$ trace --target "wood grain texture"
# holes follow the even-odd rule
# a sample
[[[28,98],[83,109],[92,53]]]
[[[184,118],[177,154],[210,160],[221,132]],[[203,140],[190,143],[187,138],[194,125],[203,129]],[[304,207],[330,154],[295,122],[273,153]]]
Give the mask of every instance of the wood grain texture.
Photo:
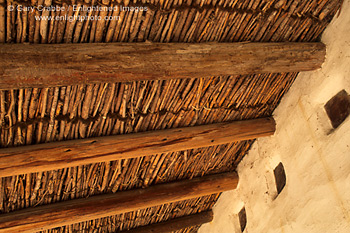
[[[211,210],[205,212],[186,216],[169,220],[164,222],[152,224],[147,226],[137,228],[127,231],[124,232],[126,233],[169,233],[189,227],[200,225],[201,225],[205,223],[211,222],[213,218],[213,213]]]
[[[0,232],[34,232],[57,227],[104,217],[128,212],[168,203],[180,201],[212,194],[235,189],[237,186],[239,179],[236,173],[223,173],[221,174],[213,175],[170,183],[155,185],[145,189],[139,189],[89,197],[90,198],[71,200],[53,204],[29,208],[6,214],[0,215]]]
[[[5,44],[0,47],[0,89],[12,89],[21,88],[63,86],[81,84],[88,84],[104,82],[122,82],[144,80],[153,80],[177,78],[195,78],[212,76],[235,75],[266,73],[293,72],[313,70],[321,67],[325,57],[325,45],[321,43],[202,43],[198,44],[180,43],[114,43],[98,44],[69,44],[47,45]]]
[[[211,146],[272,135],[275,130],[275,122],[273,118],[262,118],[258,119],[220,123],[191,127],[187,127],[137,133],[122,135],[99,137],[42,144],[10,148],[6,148],[0,149],[0,177],[44,171],[61,169],[61,168],[77,166],[92,163],[103,162],[121,159],[134,158],[149,155]]]
[[[335,129],[342,124],[345,120],[350,114],[350,96],[343,88],[343,90],[339,92],[328,101],[327,102],[324,107],[334,129]]]

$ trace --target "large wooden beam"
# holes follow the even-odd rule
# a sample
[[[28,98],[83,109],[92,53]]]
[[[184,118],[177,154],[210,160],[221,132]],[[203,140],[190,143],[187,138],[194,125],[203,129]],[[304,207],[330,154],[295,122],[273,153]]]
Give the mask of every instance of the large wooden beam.
[[[18,147],[0,149],[0,177],[43,171],[58,169],[92,163],[139,157],[149,155],[211,146],[244,140],[254,139],[260,137],[272,135],[275,130],[275,122],[272,117],[259,119],[221,123],[191,127],[178,128],[121,135],[100,137],[76,140],[49,143]]]
[[[147,226],[137,228],[129,230],[130,231],[125,231],[125,233],[170,233],[179,230],[194,226],[201,225],[205,223],[211,222],[213,219],[213,213],[212,210],[200,213],[186,216],[169,220],[164,222],[152,224]]]
[[[295,72],[313,70],[321,67],[325,57],[325,45],[321,43],[202,43],[198,44],[178,43],[110,43],[106,44],[59,44],[53,45],[6,44],[0,46],[0,89],[60,86],[105,82],[116,82],[180,78],[193,78],[224,75],[238,75],[262,73]]]
[[[155,206],[194,198],[230,190],[235,189],[238,183],[238,177],[236,173],[225,173],[223,174],[214,175],[171,183],[157,185],[144,189],[140,189],[128,191],[118,192],[114,194],[99,195],[83,199],[77,199],[36,207],[29,208],[6,214],[0,214],[0,232],[34,232],[90,220],[147,208]]]

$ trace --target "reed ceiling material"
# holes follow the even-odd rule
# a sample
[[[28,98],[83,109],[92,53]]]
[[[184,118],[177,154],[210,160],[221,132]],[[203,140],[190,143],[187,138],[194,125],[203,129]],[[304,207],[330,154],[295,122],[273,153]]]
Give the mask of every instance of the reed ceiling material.
[[[295,79],[296,73],[291,74],[253,75],[245,78],[239,77],[215,77],[208,79],[194,79],[93,85],[56,88],[2,91],[1,100],[10,114],[11,122],[5,114],[3,119],[7,124],[2,129],[1,145],[9,147],[23,143],[29,144],[105,135],[147,131],[154,129],[171,128],[269,116],[281,97]],[[235,170],[235,167],[247,151],[253,140],[233,143],[209,147],[155,155],[106,163],[99,163],[63,169],[3,178],[1,191],[2,203],[2,211],[8,212],[28,207],[46,204],[105,193],[116,192],[141,187],[147,187],[153,184]],[[169,219],[210,209],[218,196],[214,195],[169,205],[164,205],[128,214],[115,216],[60,228],[59,232],[65,229],[97,229],[105,231],[116,229],[122,230]],[[20,107],[22,120],[18,122],[18,107]],[[154,217],[156,212],[163,217]],[[115,222],[114,227],[110,226],[110,222]],[[17,99],[22,96],[22,100]]]
[[[144,81],[109,84],[96,84],[50,88],[34,88],[0,91],[1,124],[0,147],[9,147],[72,139],[197,125],[234,120],[250,119],[270,116],[282,97],[289,89],[298,73],[279,73],[219,77],[178,79],[163,81]],[[199,42],[218,41],[223,42],[260,41],[316,42],[342,3],[337,0],[316,0],[304,1],[294,0],[256,1],[244,0],[189,2],[167,1],[147,3],[155,6],[146,12],[119,12],[122,20],[108,23],[54,21],[47,24],[35,23],[31,14],[14,12],[2,14],[3,9],[12,2],[2,0],[0,6],[0,40],[11,42],[59,43],[66,42],[143,42],[147,40],[155,42]],[[155,184],[229,171],[234,171],[237,165],[249,149],[254,140],[249,140],[222,145],[115,161],[108,163],[99,163],[63,169],[3,178],[0,181],[0,210],[5,213],[29,207],[53,203],[73,199],[149,186]],[[167,220],[211,209],[220,194],[202,197],[94,220],[45,231],[50,232],[116,232]],[[196,232],[198,225],[177,232]],[[71,3],[64,0],[63,5]]]
[[[38,11],[31,12],[23,11],[14,11],[1,14],[1,41],[12,42],[50,43],[107,42],[139,42],[147,40],[157,42],[199,42],[218,41],[222,42],[247,41],[311,41],[313,37],[320,35],[341,4],[341,0],[312,0],[308,1],[266,0],[235,0],[213,1],[209,0],[197,1],[126,1],[69,1],[35,0],[30,3],[22,0],[18,1],[2,0],[2,12],[8,5],[15,6],[33,6],[37,5],[50,6],[57,4],[64,7],[65,11],[50,12]],[[102,11],[73,11],[73,5],[79,6],[83,5],[90,6],[109,6],[132,5],[142,7],[148,7],[147,11]],[[70,17],[77,13],[81,16],[119,16],[121,20],[70,20],[35,21],[35,16],[48,15],[54,16]]]

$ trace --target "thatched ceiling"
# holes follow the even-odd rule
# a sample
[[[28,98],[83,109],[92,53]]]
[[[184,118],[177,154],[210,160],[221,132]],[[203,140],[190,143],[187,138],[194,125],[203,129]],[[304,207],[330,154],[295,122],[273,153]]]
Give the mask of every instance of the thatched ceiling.
[[[28,89],[0,91],[1,103],[1,131],[0,146],[6,147],[115,134],[121,134],[159,129],[198,125],[224,121],[257,118],[271,115],[281,99],[295,80],[297,73],[285,73],[244,76],[216,77],[197,79],[175,79],[168,81],[152,81],[60,87],[40,89]],[[108,14],[119,14],[121,20],[115,22],[85,21],[81,22],[51,21],[47,24],[35,22],[34,15],[21,12],[6,12],[5,18],[1,18],[0,31],[4,30],[5,41],[14,43],[31,42],[36,43],[144,41],[168,42],[245,41],[317,41],[321,34],[340,6],[341,1],[333,0],[287,1],[283,0],[267,1],[248,0],[210,1],[155,1],[134,1],[131,5],[148,7],[148,12],[108,12]],[[154,184],[234,170],[239,162],[248,151],[253,141],[244,141],[225,145],[156,155],[133,159],[88,165],[38,173],[2,178],[0,192],[0,211],[4,213],[39,205],[100,194],[148,186]],[[169,204],[116,216],[104,218],[51,230],[46,232],[111,232],[120,231],[210,209],[215,203],[219,194],[176,203]],[[119,2],[102,1],[85,1],[85,5],[119,5]],[[4,1],[8,4],[38,5],[44,1]],[[84,4],[79,1],[54,2],[54,4]],[[196,232],[197,226],[180,232]],[[50,6],[51,1],[44,2]]]
[[[14,11],[6,13],[6,29],[0,34],[0,38],[6,37],[7,42],[57,43],[84,42],[133,42],[137,41],[174,42],[194,42],[217,41],[225,42],[244,41],[313,41],[321,34],[339,7],[341,0],[312,0],[308,1],[286,0],[246,0],[206,1],[111,1],[107,0],[99,1],[94,0],[78,1],[74,0],[59,1],[45,0],[19,1],[1,0],[5,1],[4,5],[16,7],[21,6],[63,6],[66,11],[61,10],[48,12],[40,11],[35,12],[27,11],[18,12]],[[54,20],[42,22],[35,20],[35,16],[48,15],[53,16],[65,17],[68,19],[73,16],[90,17],[118,16],[120,20],[91,20],[87,21],[67,20]],[[73,10],[83,6],[94,6],[118,6],[118,11],[97,11],[86,12],[83,7],[81,11]],[[147,7],[148,11],[120,11],[120,6],[128,6]]]

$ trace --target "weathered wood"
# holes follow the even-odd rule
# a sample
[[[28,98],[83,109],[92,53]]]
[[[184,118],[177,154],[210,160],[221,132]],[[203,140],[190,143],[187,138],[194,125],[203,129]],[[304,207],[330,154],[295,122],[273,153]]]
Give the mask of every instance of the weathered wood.
[[[169,220],[164,222],[152,224],[147,226],[137,228],[129,230],[130,231],[125,231],[125,233],[168,233],[190,227],[204,224],[205,223],[211,222],[213,218],[213,213],[211,210],[205,212],[186,216]]]
[[[313,70],[321,67],[325,57],[325,45],[321,43],[202,43],[198,44],[176,43],[116,43],[100,44],[66,44],[46,45],[6,44],[0,46],[0,89],[7,89],[16,88],[61,86],[81,84],[89,84],[103,82],[117,82],[195,77],[201,77],[227,75],[239,75],[261,73],[293,72]]]
[[[239,180],[236,173],[222,173],[224,174],[213,175],[170,183],[155,185],[145,189],[139,189],[89,197],[84,199],[78,199],[42,206],[29,208],[6,214],[0,214],[0,232],[33,232],[76,223],[109,216],[147,208],[155,206],[194,198],[221,192],[231,190],[236,188]]]
[[[350,96],[343,88],[343,90],[339,92],[334,96],[326,103],[324,107],[334,129],[335,129],[344,122],[346,118],[350,115]]]
[[[275,122],[272,117],[259,119],[221,123],[191,127],[178,128],[121,135],[100,137],[33,145],[18,147],[0,149],[0,177],[43,171],[59,169],[93,163],[138,157],[156,154],[211,146],[244,140],[254,139],[258,137],[268,136],[273,134],[275,130]]]
[[[0,43],[5,43],[6,39],[6,25],[5,27],[6,17],[5,11],[6,1],[4,0],[0,0]]]
[[[247,220],[246,211],[245,207],[243,207],[238,214],[239,221],[241,230],[241,232],[244,232],[245,229],[247,224]]]

